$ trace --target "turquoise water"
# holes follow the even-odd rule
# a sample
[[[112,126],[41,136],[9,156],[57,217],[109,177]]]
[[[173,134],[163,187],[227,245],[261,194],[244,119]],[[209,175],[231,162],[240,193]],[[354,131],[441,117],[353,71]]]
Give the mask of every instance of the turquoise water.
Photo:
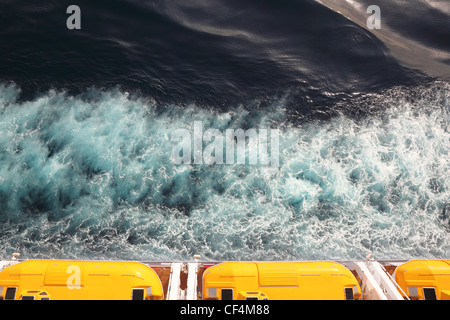
[[[13,85],[0,86],[0,256],[7,257],[13,252],[21,252],[23,257],[182,260],[198,253],[205,259],[230,259],[239,260],[262,259],[344,259],[361,258],[371,251],[376,258],[447,257],[450,253],[450,185],[449,84],[436,82],[428,86],[407,89],[395,87],[380,94],[355,97],[353,103],[366,104],[370,116],[360,117],[338,116],[326,121],[294,121],[282,98],[262,108],[252,109],[245,105],[232,111],[210,110],[193,105],[180,108],[175,105],[161,106],[151,99],[137,98],[118,90],[101,91],[92,89],[79,96],[50,91],[31,101],[22,102],[17,99],[20,89]],[[194,121],[202,121],[205,128],[274,128],[280,130],[280,166],[276,175],[263,175],[258,165],[176,165],[169,159],[174,143],[170,140],[171,132],[182,127],[192,131]]]

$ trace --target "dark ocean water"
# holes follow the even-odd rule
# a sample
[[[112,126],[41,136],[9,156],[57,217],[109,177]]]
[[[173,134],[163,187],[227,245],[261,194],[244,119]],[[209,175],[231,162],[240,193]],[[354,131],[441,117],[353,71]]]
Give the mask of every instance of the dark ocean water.
[[[148,1],[126,0],[94,1],[4,1],[0,2],[0,258],[17,251],[28,257],[171,260],[188,258],[199,253],[206,259],[347,259],[364,257],[370,250],[377,258],[448,257],[450,253],[450,134],[449,130],[450,86],[450,4],[445,1],[377,1],[382,10],[383,31],[435,51],[426,61],[442,65],[437,76],[418,59],[412,67],[371,31],[313,0],[257,1]],[[264,175],[258,166],[248,164],[208,165],[175,165],[170,158],[174,144],[170,137],[177,128],[193,129],[194,121],[202,121],[205,128],[228,129],[280,129],[279,170],[275,175]],[[73,3],[81,8],[81,30],[68,30],[66,8]],[[366,7],[366,1],[351,1]]]

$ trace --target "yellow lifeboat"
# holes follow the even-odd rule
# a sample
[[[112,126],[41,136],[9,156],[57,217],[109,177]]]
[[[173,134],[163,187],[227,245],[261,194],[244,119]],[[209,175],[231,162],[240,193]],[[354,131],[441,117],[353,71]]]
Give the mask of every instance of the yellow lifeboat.
[[[203,275],[202,288],[202,298],[220,300],[263,300],[267,299],[278,300],[332,300],[359,299],[361,291],[357,280],[352,272],[339,263],[328,261],[318,261],[316,262],[225,262],[206,269]]]
[[[8,267],[0,272],[0,299],[11,300],[128,300],[163,300],[163,288],[159,278],[155,271],[147,265],[137,262],[103,261],[40,260],[28,260]]]
[[[450,300],[450,260],[412,260],[397,267],[394,274],[395,279],[397,283],[408,296],[409,298],[419,300]]]

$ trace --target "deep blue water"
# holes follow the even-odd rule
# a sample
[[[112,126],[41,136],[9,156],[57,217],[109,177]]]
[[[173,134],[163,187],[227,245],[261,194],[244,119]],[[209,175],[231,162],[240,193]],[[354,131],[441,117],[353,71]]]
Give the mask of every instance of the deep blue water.
[[[438,76],[404,62],[374,33],[313,0],[257,1],[147,1],[125,0],[63,2],[65,1],[0,1],[0,258],[16,252],[27,258],[186,259],[197,253],[206,259],[248,260],[350,259],[364,257],[370,250],[377,258],[448,257],[450,253],[450,149],[449,114],[450,106],[449,61],[443,54],[428,57],[444,66]],[[192,130],[194,121],[201,121],[206,129],[280,129],[280,166],[276,175],[263,174],[258,165],[175,165],[170,158],[174,145],[170,135],[179,128]],[[408,5],[400,1],[379,1],[385,28],[428,48],[450,54],[450,19],[448,7],[436,8],[435,2],[418,0]],[[81,9],[81,30],[66,29],[66,7],[76,3]]]

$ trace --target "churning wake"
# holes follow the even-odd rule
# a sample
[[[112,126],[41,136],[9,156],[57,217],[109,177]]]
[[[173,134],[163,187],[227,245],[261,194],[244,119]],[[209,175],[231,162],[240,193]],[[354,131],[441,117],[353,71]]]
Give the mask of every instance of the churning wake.
[[[263,108],[238,108],[231,111],[210,110],[196,106],[160,105],[151,99],[137,98],[119,90],[87,90],[84,94],[73,96],[62,92],[50,91],[30,101],[19,101],[19,87],[4,84],[0,88],[0,255],[7,256],[18,250],[24,257],[59,258],[135,259],[169,260],[190,258],[194,254],[201,254],[204,259],[251,260],[345,259],[361,258],[370,251],[378,258],[438,258],[450,255],[450,179],[449,84],[437,82],[414,88],[394,87],[381,93],[355,97],[353,103],[365,106],[369,115],[362,117],[337,116],[329,120],[295,121],[282,98]],[[194,121],[202,121],[206,128],[272,128],[280,130],[280,166],[276,175],[263,175],[257,165],[240,164],[208,165],[176,165],[169,159],[174,145],[170,136],[178,128],[192,129]]]

